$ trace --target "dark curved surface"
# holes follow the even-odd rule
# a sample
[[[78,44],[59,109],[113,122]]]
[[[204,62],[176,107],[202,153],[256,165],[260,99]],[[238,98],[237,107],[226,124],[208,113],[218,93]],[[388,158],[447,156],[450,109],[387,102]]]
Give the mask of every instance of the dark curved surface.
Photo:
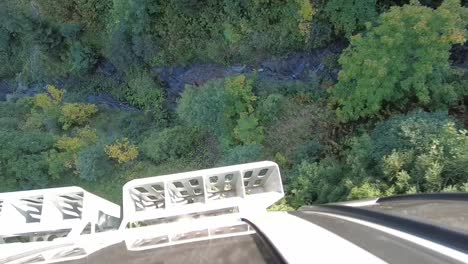
[[[468,235],[468,202],[456,200],[417,200],[393,200],[387,201],[373,205],[362,207],[361,208],[375,212],[379,212],[395,216],[415,220],[413,221],[422,222],[438,226]]]
[[[401,195],[386,197],[379,198],[376,203],[383,203],[399,201],[410,201],[421,200],[425,201],[434,200],[440,200],[461,201],[468,202],[468,193],[422,193],[424,194],[419,194]]]
[[[413,263],[438,264],[446,263],[451,264],[457,264],[462,263],[458,261],[403,239],[396,237],[384,232],[377,230],[352,222],[331,216],[317,214],[313,212],[302,211],[300,212],[292,212],[291,214],[317,225],[343,238],[365,250],[388,263],[394,264]]]
[[[418,236],[456,250],[466,253],[468,253],[468,235],[462,232],[459,232],[441,225],[436,225],[429,223],[419,221],[412,219],[394,215],[380,212],[375,210],[370,210],[356,207],[352,207],[340,205],[325,205],[321,206],[302,207],[301,211],[307,212],[308,211],[334,214],[349,217],[374,223],[401,231],[407,233]]]
[[[159,264],[188,264],[195,263],[206,264],[210,263],[231,264],[236,264],[240,263],[245,264],[279,264],[283,263],[274,253],[270,247],[255,233],[250,235],[246,235],[195,242],[188,243],[141,251],[127,251],[125,244],[122,242],[100,250],[90,255],[85,259],[71,261],[59,262],[62,264]]]

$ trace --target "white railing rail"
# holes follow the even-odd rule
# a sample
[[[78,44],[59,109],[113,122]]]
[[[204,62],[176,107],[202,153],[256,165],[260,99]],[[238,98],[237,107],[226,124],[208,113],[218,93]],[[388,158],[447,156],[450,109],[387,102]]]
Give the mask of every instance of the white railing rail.
[[[4,193],[0,193],[0,201],[1,205],[0,218],[0,243],[19,242],[48,241],[63,237],[75,237],[85,234],[91,234],[111,229],[118,225],[120,218],[120,207],[108,201],[90,193],[78,187],[66,187],[62,188],[57,188],[14,192]]]
[[[277,164],[269,161],[258,162],[161,176],[132,180],[123,186],[123,219],[119,229],[125,234],[127,247],[131,250],[140,250],[148,248],[160,247],[174,244],[214,238],[221,236],[243,235],[254,231],[243,223],[240,219],[266,213],[267,208],[282,198],[284,194],[280,172]]]
[[[119,206],[77,187],[58,188],[4,193],[0,193],[0,263],[51,263],[73,259],[83,258],[104,247],[124,241],[129,250],[141,250],[184,243],[233,236],[248,235],[256,232],[241,219],[266,214],[266,209],[284,196],[280,173],[277,163],[264,161],[259,162],[132,180],[123,186],[123,195],[122,218]]]

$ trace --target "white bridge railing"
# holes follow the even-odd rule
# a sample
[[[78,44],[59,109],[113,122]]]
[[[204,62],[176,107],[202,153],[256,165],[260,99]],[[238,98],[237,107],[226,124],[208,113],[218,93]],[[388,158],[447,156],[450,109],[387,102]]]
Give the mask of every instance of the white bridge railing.
[[[123,218],[120,228],[125,234],[127,247],[131,250],[139,250],[219,237],[247,234],[253,232],[241,219],[245,217],[265,213],[267,208],[283,197],[284,193],[279,168],[275,162],[264,161],[260,162],[195,171],[133,180],[123,186]]]
[[[0,193],[0,263],[27,263],[32,259],[34,263],[51,263],[72,258],[81,258],[108,245],[125,241],[128,250],[140,250],[177,244],[223,237],[251,234],[255,231],[241,219],[266,213],[266,209],[284,196],[279,168],[275,162],[264,161],[253,163],[139,179],[131,181],[124,185],[122,215],[119,206],[92,194],[78,187],[71,187],[4,193]]]

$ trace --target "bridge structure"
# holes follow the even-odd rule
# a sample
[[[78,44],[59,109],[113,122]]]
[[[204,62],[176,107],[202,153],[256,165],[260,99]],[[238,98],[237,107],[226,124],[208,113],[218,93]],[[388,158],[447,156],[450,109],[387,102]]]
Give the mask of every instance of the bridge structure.
[[[0,263],[52,263],[85,258],[94,252],[113,244],[124,243],[128,251],[138,251],[173,246],[192,242],[255,234],[255,230],[243,220],[267,213],[267,208],[282,198],[284,194],[279,167],[275,162],[264,161],[260,162],[144,178],[133,180],[124,185],[122,207],[77,187],[71,187],[0,193]]]

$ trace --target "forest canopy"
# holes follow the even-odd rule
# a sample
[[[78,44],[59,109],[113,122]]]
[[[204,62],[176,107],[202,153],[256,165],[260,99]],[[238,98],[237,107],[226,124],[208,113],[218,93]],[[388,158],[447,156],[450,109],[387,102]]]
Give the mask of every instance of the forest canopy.
[[[456,0],[393,1],[383,0],[251,0],[70,0],[64,1],[0,0],[0,180],[0,192],[61,186],[78,185],[120,204],[121,186],[130,179],[261,160],[273,160],[280,165],[287,195],[280,208],[296,208],[302,205],[408,193],[468,191],[468,49],[466,45],[468,20],[467,2]]]

